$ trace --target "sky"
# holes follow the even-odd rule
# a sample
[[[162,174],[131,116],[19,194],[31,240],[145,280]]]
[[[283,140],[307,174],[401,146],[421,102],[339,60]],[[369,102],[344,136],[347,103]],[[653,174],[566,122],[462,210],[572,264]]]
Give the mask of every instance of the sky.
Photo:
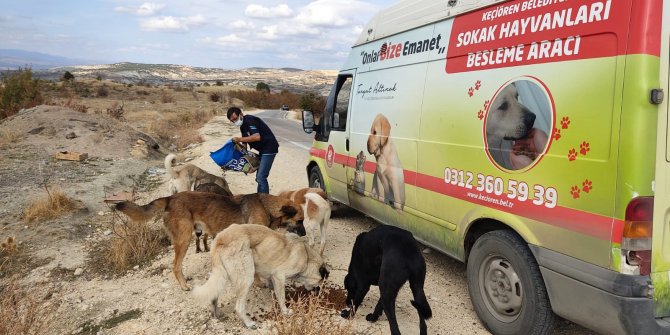
[[[173,64],[212,68],[235,69],[254,67],[278,68],[291,67],[309,70],[327,69],[334,70],[339,69],[354,42],[366,23],[380,10],[400,0],[287,0],[281,1],[247,0],[157,0],[152,2],[129,0],[0,0],[0,49],[17,49],[100,63],[132,62],[154,64]]]

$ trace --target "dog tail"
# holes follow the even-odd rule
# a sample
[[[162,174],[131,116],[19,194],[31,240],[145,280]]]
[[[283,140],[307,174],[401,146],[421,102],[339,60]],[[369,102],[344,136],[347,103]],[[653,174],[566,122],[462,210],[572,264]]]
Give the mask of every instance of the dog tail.
[[[216,304],[219,296],[224,291],[225,285],[228,280],[228,276],[223,266],[221,265],[217,266],[213,265],[212,271],[207,281],[202,286],[196,286],[193,292],[194,298],[202,304]]]
[[[165,168],[167,172],[171,177],[172,179],[176,179],[178,178],[178,174],[176,172],[173,168],[172,162],[176,159],[176,155],[171,153],[167,155],[164,161]]]
[[[141,206],[129,201],[124,201],[119,203],[115,206],[115,210],[119,211],[123,213],[129,217],[131,221],[136,222],[142,222],[147,221],[152,218],[160,211],[164,211],[169,203],[170,197],[163,197],[155,200],[146,205]]]

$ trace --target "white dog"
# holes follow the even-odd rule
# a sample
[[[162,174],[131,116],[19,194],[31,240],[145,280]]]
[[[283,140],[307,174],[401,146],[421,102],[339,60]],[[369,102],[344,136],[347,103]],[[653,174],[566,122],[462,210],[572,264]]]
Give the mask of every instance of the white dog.
[[[510,153],[512,145],[512,141],[521,139],[527,136],[533,127],[536,116],[525,106],[519,102],[516,85],[513,83],[506,86],[497,94],[490,107],[486,121],[486,139],[489,152],[494,161],[501,166],[508,169],[512,168],[512,164],[510,158]]]
[[[304,195],[305,199],[305,203],[301,205],[304,213],[304,218],[303,223],[308,241],[310,246],[314,246],[317,231],[320,231],[320,255],[323,255],[324,249],[325,247],[326,233],[331,214],[331,207],[330,202],[317,193],[307,193]]]

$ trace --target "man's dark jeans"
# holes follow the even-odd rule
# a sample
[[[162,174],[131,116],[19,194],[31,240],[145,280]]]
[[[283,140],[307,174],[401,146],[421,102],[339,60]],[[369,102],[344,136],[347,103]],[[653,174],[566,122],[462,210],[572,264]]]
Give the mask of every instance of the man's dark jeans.
[[[262,154],[260,160],[260,164],[258,169],[256,173],[256,182],[258,183],[257,192],[260,193],[269,193],[269,185],[267,180],[276,154]]]

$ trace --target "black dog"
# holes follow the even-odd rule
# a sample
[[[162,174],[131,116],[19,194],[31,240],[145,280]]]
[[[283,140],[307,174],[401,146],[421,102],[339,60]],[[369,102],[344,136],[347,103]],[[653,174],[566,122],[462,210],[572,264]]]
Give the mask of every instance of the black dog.
[[[357,237],[353,247],[351,260],[344,284],[347,291],[347,296],[346,300],[348,307],[341,311],[341,317],[347,318],[353,315],[372,285],[378,285],[380,290],[380,298],[373,312],[365,317],[367,321],[375,322],[384,310],[389,322],[391,334],[395,335],[400,334],[395,313],[395,303],[398,292],[408,279],[414,300],[410,301],[418,312],[420,320],[420,335],[428,334],[425,320],[431,318],[432,312],[427,300],[423,289],[426,271],[425,261],[411,233],[396,227],[385,225],[381,225],[368,232],[361,233]]]

